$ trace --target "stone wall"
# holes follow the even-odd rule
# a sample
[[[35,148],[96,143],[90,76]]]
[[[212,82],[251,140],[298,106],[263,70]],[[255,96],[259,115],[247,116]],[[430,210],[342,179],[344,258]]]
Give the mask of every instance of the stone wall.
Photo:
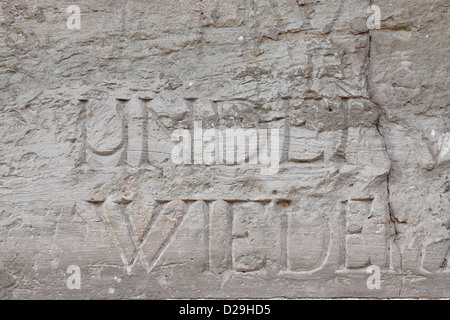
[[[450,297],[450,151],[450,108],[449,103],[450,71],[449,2],[445,0],[338,0],[212,0],[32,1],[6,0],[0,1],[0,299],[71,298],[159,298]],[[248,141],[248,153],[234,159],[243,131]],[[189,158],[181,163],[174,161],[177,152],[189,150]],[[230,129],[237,133],[236,147],[227,145]],[[381,282],[375,288],[368,283],[378,270]],[[374,5],[380,9],[380,25],[376,25],[377,12],[367,8]],[[80,289],[69,277],[80,275]],[[204,149],[208,146],[215,152],[210,159]],[[79,21],[76,12],[71,5],[80,7]]]

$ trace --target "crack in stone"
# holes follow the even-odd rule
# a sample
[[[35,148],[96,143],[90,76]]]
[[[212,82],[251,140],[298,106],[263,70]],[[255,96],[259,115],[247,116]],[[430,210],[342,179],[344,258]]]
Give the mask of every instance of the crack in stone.
[[[386,176],[387,201],[389,217],[392,224],[394,228],[394,235],[393,240],[394,245],[398,248],[400,257],[400,271],[403,276],[403,258],[401,249],[398,243],[399,235],[397,226],[400,222],[395,216],[391,204],[391,192],[390,187],[393,162],[391,157],[389,153],[387,141],[385,136],[380,127],[385,125],[380,123],[384,119],[386,122],[386,116],[383,108],[377,102],[373,101],[372,94],[372,89],[370,84],[371,72],[371,63],[372,39],[371,30],[369,30],[368,46],[366,66],[366,87],[369,98],[370,101],[377,107],[379,115],[378,120],[376,124],[376,129],[382,140],[386,155],[389,161],[389,170]],[[404,278],[402,275],[398,297],[401,297],[404,282]],[[373,0],[369,0],[369,6],[373,5]]]

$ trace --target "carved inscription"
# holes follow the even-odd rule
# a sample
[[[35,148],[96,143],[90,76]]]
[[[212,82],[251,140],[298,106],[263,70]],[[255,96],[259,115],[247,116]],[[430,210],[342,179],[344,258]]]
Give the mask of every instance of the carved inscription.
[[[135,168],[148,166],[152,166],[149,157],[149,108],[146,101],[140,99],[126,100],[110,100],[105,102],[101,101],[100,106],[94,101],[83,101],[81,104],[82,112],[84,119],[82,126],[82,148],[80,156],[79,165],[84,165],[88,164],[92,167],[101,167],[105,165],[118,166],[122,166],[126,165]],[[115,107],[115,114],[106,119],[102,119],[102,108],[110,108]]]

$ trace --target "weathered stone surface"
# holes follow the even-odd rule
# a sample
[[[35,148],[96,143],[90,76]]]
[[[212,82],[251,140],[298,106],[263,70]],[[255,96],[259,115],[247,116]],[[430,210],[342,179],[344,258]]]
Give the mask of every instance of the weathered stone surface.
[[[81,29],[68,29],[68,2],[7,0],[0,2],[0,298],[290,298],[313,297],[450,297],[450,187],[449,24],[448,1],[286,0],[275,1],[233,0],[77,1],[81,11]],[[259,147],[239,161],[239,151],[226,146],[227,129],[248,129],[249,139],[258,138]],[[173,149],[182,139],[174,141],[172,133],[190,131],[190,164],[173,163]],[[68,266],[78,266],[81,271],[81,289],[70,289],[66,286]],[[368,6],[377,5],[381,10],[381,29],[367,29]],[[367,285],[369,266],[381,268],[381,288],[371,290]],[[217,152],[211,158],[194,153],[202,140]],[[274,145],[279,153],[279,167],[274,168]],[[194,130],[201,120],[203,137]]]

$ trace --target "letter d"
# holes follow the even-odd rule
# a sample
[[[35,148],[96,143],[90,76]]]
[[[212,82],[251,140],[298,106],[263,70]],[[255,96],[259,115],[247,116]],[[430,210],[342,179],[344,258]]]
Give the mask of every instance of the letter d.
[[[224,314],[226,315],[231,313],[231,306],[227,305],[224,305]]]

